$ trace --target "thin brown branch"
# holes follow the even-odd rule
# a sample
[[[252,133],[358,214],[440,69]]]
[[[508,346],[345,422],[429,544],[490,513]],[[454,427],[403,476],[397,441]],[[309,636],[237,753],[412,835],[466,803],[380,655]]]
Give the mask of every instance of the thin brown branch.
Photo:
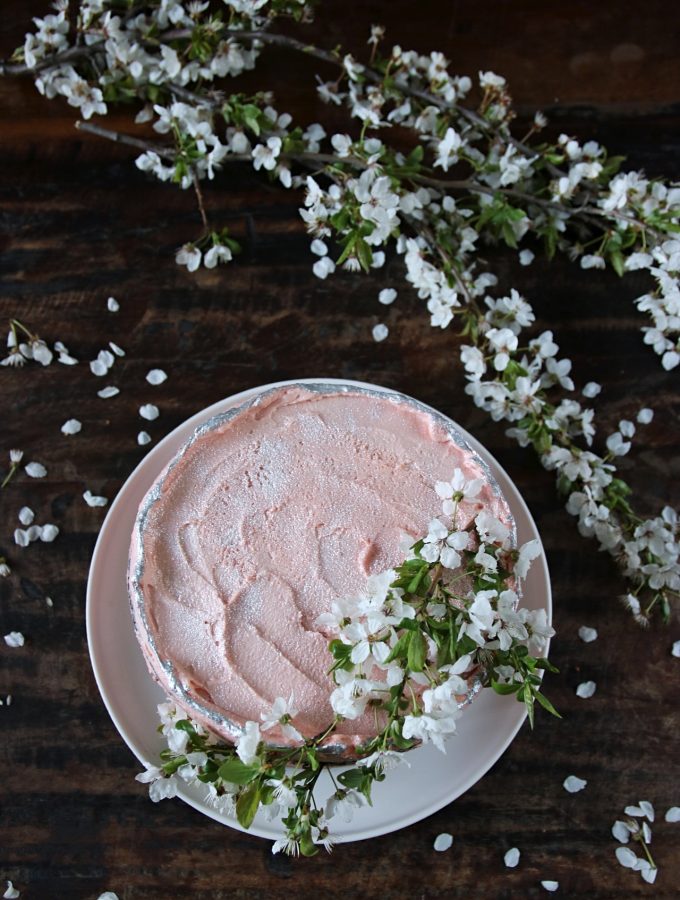
[[[173,161],[176,157],[175,151],[165,145],[155,143],[129,135],[108,129],[89,122],[78,121],[74,124],[77,130],[95,135],[117,143],[123,144],[144,151],[149,151],[157,153],[159,157]]]

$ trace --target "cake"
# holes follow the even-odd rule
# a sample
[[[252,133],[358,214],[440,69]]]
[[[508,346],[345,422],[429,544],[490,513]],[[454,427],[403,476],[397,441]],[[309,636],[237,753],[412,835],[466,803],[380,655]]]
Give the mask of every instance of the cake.
[[[360,594],[368,578],[402,562],[407,547],[427,532],[429,522],[441,513],[441,502],[434,489],[435,482],[449,480],[455,468],[484,482],[478,497],[460,504],[459,525],[473,518],[482,507],[511,524],[510,510],[484,464],[446,418],[402,395],[330,384],[301,384],[272,389],[202,425],[162,472],[140,505],[131,543],[129,577],[131,606],[137,637],[152,675],[178,706],[220,738],[234,742],[248,720],[259,721],[277,697],[294,698],[296,728],[306,739],[324,731],[332,720],[329,633],[315,623],[336,599]],[[342,723],[328,740],[328,754],[344,757],[378,730],[373,712]],[[283,746],[289,739],[275,727],[266,739]]]

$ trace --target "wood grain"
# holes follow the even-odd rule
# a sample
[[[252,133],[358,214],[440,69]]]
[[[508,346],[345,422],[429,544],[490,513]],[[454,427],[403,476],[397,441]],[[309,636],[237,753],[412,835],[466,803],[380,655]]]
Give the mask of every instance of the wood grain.
[[[226,173],[207,197],[211,214],[245,240],[243,256],[230,268],[190,275],[173,265],[174,248],[200,228],[191,197],[151,181],[132,167],[128,151],[72,133],[70,109],[38,98],[28,82],[0,80],[0,326],[16,315],[50,341],[63,340],[83,363],[75,367],[0,369],[1,422],[0,469],[11,446],[48,467],[44,481],[18,476],[0,496],[0,554],[10,559],[14,574],[0,581],[0,629],[24,632],[27,646],[14,650],[0,643],[0,697],[12,693],[12,706],[2,707],[0,877],[11,878],[29,900],[96,897],[107,888],[124,900],[345,897],[434,899],[544,897],[541,879],[557,879],[563,898],[675,897],[680,879],[679,826],[656,822],[653,849],[661,871],[653,889],[616,863],[609,829],[626,804],[649,798],[661,814],[678,799],[678,661],[669,656],[679,625],[637,631],[615,598],[624,588],[611,561],[582,538],[556,500],[551,476],[467,400],[452,333],[431,329],[421,303],[404,285],[398,259],[367,279],[341,274],[322,283],[311,274],[307,237],[297,214],[299,198],[270,186],[245,167]],[[547,692],[565,716],[561,722],[540,715],[534,735],[525,728],[490,773],[459,800],[423,822],[371,842],[342,846],[332,855],[302,861],[272,856],[267,842],[219,826],[176,800],[153,806],[133,777],[138,767],[104,710],[90,669],[84,629],[84,597],[89,559],[104,513],[84,504],[85,488],[112,498],[145,452],[135,441],[142,426],[157,440],[196,411],[236,391],[269,381],[315,375],[363,379],[402,390],[444,411],[476,435],[509,471],[532,509],[547,548],[555,599],[554,659],[562,674],[547,679]],[[388,21],[393,39],[424,50],[438,43],[466,71],[495,68],[508,76],[522,107],[555,105],[556,128],[601,140],[651,173],[679,177],[676,45],[663,2],[633,3],[507,4],[371,2],[346,15],[347,4],[328,3],[334,21],[315,26],[325,42],[360,46],[371,21]],[[535,303],[539,328],[552,328],[580,383],[593,379],[605,385],[597,404],[601,435],[648,402],[658,414],[621,465],[646,514],[680,502],[680,398],[676,373],[664,373],[638,333],[642,320],[629,302],[646,288],[644,277],[584,273],[562,259],[521,269],[511,254],[494,250],[492,261],[504,287],[516,286]],[[322,115],[307,90],[310,69],[274,54],[264,67],[296,114]],[[63,530],[54,544],[18,549],[11,540],[19,508],[26,504]],[[11,0],[3,5],[0,39],[4,52],[20,41],[28,16],[45,11],[44,2]],[[87,362],[111,339],[127,350],[106,380],[92,377]],[[588,779],[587,790],[572,797],[560,785],[569,773]],[[398,285],[400,299],[388,310],[376,303],[379,289]],[[138,406],[155,401],[163,414],[150,425],[138,418]],[[151,389],[143,377],[152,366],[168,370],[168,382]],[[452,850],[437,855],[431,843],[442,830],[455,835]],[[588,678],[599,683],[590,701],[576,699],[575,686]],[[600,640],[586,646],[576,636],[582,623],[599,628]],[[59,426],[72,415],[84,422],[79,436],[63,437]],[[512,845],[523,851],[517,870],[504,869],[502,855]],[[377,346],[370,330],[380,320],[390,325],[390,338]],[[106,382],[120,385],[120,395],[104,401],[95,394]],[[115,316],[105,309],[110,294],[122,303]]]

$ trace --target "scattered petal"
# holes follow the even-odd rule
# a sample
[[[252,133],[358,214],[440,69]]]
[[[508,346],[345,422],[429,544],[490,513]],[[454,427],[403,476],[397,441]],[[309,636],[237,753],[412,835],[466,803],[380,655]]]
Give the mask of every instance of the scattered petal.
[[[111,349],[117,356],[122,357],[126,355],[124,350],[114,343],[110,341],[109,346]]]
[[[434,849],[438,852],[443,852],[451,848],[453,841],[453,836],[447,833],[442,833],[437,836],[434,842]]]
[[[61,430],[64,435],[72,435],[76,434],[80,432],[82,428],[82,423],[78,420],[74,418],[68,420],[62,425]]]
[[[151,442],[152,438],[146,431],[140,431],[137,436],[137,442],[141,447]]]
[[[583,396],[589,399],[596,397],[601,391],[601,385],[595,382],[589,382],[583,387],[582,392]]]
[[[117,300],[113,297],[109,297],[107,301],[107,307],[109,311],[114,313],[119,311],[120,305]]]
[[[397,297],[397,291],[392,288],[385,288],[380,291],[378,297],[379,302],[384,305],[389,305],[394,302]]]
[[[20,547],[26,547],[30,544],[30,539],[27,531],[23,529],[17,528],[14,532],[14,540],[16,545]]]
[[[666,812],[664,817],[666,822],[671,823],[675,823],[680,822],[680,807],[675,806],[669,808]]]
[[[107,891],[99,896],[98,900],[119,900],[118,895],[113,892]]]
[[[648,868],[642,869],[640,873],[642,878],[648,883],[654,883],[657,877],[658,869],[656,866],[649,866]]]
[[[119,388],[114,386],[107,386],[97,392],[99,397],[105,399],[112,397],[116,395],[120,392]]]
[[[28,476],[35,478],[41,478],[46,476],[47,472],[46,468],[41,464],[37,462],[29,462],[25,467],[25,471]]]
[[[595,694],[597,687],[596,683],[593,681],[586,681],[578,685],[576,689],[576,695],[580,698],[585,699],[589,699]]]
[[[32,509],[24,505],[19,512],[18,517],[20,522],[25,526],[29,526],[33,522],[34,518],[34,513]]]
[[[49,608],[53,608],[54,602],[53,604],[53,600],[50,596],[46,596],[45,598],[45,602],[48,607]]]
[[[570,793],[575,793],[581,791],[586,787],[587,781],[574,775],[570,775],[563,781],[563,786],[566,791]]]
[[[519,261],[522,266],[529,266],[533,261],[535,257],[534,253],[528,249],[522,249],[519,254]]]
[[[152,385],[159,385],[165,381],[168,377],[165,371],[161,369],[152,369],[147,373],[146,378],[147,382]]]
[[[25,638],[21,632],[13,631],[4,636],[4,641],[8,647],[17,648],[25,645]]]
[[[159,415],[159,411],[158,407],[152,404],[145,404],[139,408],[139,415],[143,418],[149,421],[155,420]]]
[[[20,891],[13,886],[13,882],[11,880],[7,880],[7,887],[5,892],[3,895],[4,900],[15,900],[20,897]]]
[[[598,637],[598,633],[596,629],[586,626],[581,626],[578,631],[578,635],[583,642],[588,643],[595,641]]]
[[[93,374],[100,377],[106,375],[109,367],[104,364],[105,363],[98,359],[90,362],[90,368]]]
[[[631,816],[640,818],[644,816],[642,809],[639,806],[629,805],[624,808],[625,814]]]
[[[33,524],[27,530],[27,535],[30,542],[38,540],[40,536],[42,530],[40,526]]]
[[[624,868],[634,868],[638,859],[635,853],[627,847],[620,847],[616,849],[615,854],[618,861]]]
[[[644,800],[639,802],[639,807],[650,822],[654,822],[655,815],[654,806],[648,801]]]
[[[680,639],[679,641],[674,642],[671,649],[671,655],[676,658],[680,658]]]
[[[504,863],[506,867],[510,868],[514,868],[518,865],[520,857],[520,852],[518,848],[514,847],[506,852],[504,856]]]
[[[617,820],[612,827],[611,831],[614,838],[620,842],[626,844],[629,842],[631,832],[626,823],[620,820]]]
[[[642,408],[637,415],[637,423],[644,425],[650,424],[653,419],[654,413],[652,409],[648,408]]]
[[[383,323],[375,325],[372,330],[372,334],[374,341],[378,342],[382,342],[388,337],[389,331],[388,327]]]
[[[650,844],[652,841],[652,834],[650,826],[647,822],[642,822],[642,837],[645,843]]]
[[[55,525],[50,523],[42,526],[40,536],[40,540],[43,542],[51,542],[55,540],[59,533],[59,528]]]
[[[89,489],[83,493],[83,497],[87,504],[91,507],[102,507],[107,505],[108,501],[107,497],[93,495]]]
[[[550,880],[544,880],[540,882],[544,889],[549,892],[554,892],[558,890],[559,886],[559,882]]]

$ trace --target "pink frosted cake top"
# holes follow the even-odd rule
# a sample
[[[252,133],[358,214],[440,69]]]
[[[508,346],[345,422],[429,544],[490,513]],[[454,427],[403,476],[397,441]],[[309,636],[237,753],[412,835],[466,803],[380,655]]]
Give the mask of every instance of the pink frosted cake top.
[[[130,574],[132,604],[138,636],[151,671],[180,706],[221,736],[234,740],[245,720],[258,720],[278,696],[293,697],[299,712],[294,725],[307,737],[321,732],[334,717],[328,698],[334,686],[327,673],[331,660],[327,647],[330,636],[313,623],[336,599],[361,593],[367,577],[398,564],[404,557],[404,539],[411,543],[427,532],[428,522],[442,511],[434,482],[449,479],[456,467],[485,482],[477,502],[463,503],[461,513],[473,517],[482,505],[508,522],[509,510],[471,450],[457,443],[438,418],[411,401],[352,389],[346,392],[326,385],[324,392],[298,387],[276,389],[227,420],[215,423],[189,443],[159,478],[142,505],[132,544]],[[376,730],[373,713],[347,723],[347,743],[356,743]]]

